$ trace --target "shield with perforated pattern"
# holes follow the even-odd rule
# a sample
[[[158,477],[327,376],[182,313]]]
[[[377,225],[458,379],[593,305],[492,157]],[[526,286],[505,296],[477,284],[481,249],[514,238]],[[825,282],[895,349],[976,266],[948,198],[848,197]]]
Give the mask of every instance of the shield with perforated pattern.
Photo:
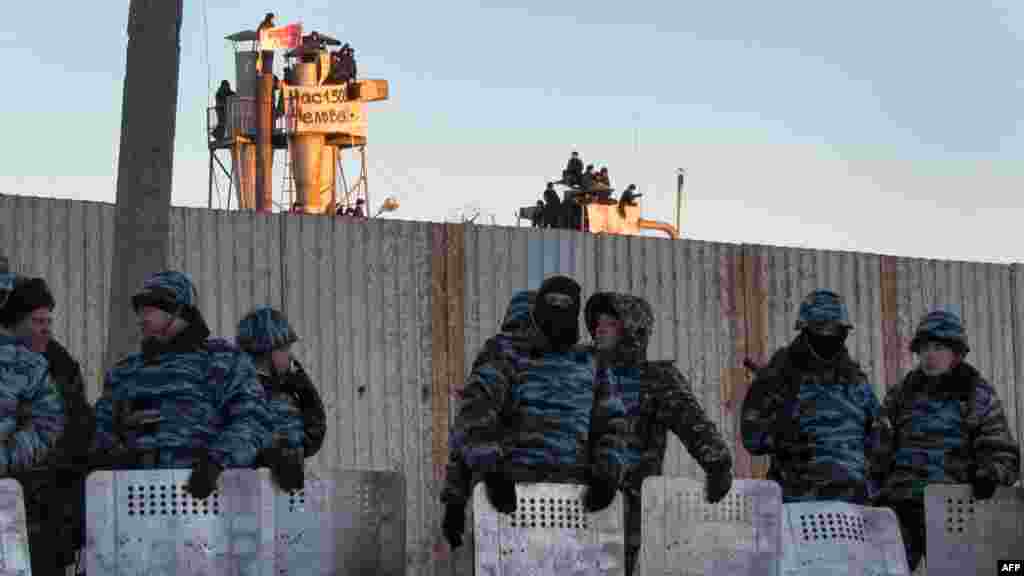
[[[735,479],[726,497],[714,504],[706,503],[704,483],[688,478],[654,476],[645,479],[642,490],[642,547],[637,574],[692,576],[711,574],[718,576],[773,576],[777,574],[782,550],[781,530],[782,516],[782,498],[780,485],[771,481]]]
[[[997,560],[1021,558],[1024,541],[1024,487],[999,487],[991,499],[983,501],[974,500],[970,485],[952,485],[932,484],[925,487],[926,550],[927,570],[928,576],[964,576],[968,574],[997,574]]]
[[[402,576],[405,572],[405,488],[403,474],[392,471],[367,471],[334,469],[318,479],[307,474],[303,490],[290,493],[275,491],[275,557],[281,566],[287,567],[289,574],[347,576],[370,574],[385,576]]]
[[[184,490],[191,471],[186,469],[164,469],[160,470],[98,471],[88,475],[86,486],[87,533],[85,554],[87,574],[167,576],[195,576],[213,574],[272,576],[276,574],[272,543],[274,490],[267,470],[227,470],[221,476],[217,490],[203,500],[195,499]]]
[[[183,490],[191,471],[185,470],[102,471],[91,474],[87,481],[87,528],[86,561],[88,574],[199,576],[217,574],[236,576],[327,575],[351,576],[367,574],[402,576],[405,569],[405,493],[403,476],[397,472],[334,470],[323,479],[307,476],[303,490],[284,493],[273,484],[268,469],[252,470],[227,470],[222,474],[218,489],[205,500],[195,500]]]
[[[896,514],[891,509],[866,507],[835,501],[789,503],[783,505],[783,554],[780,573],[784,576],[807,576],[819,574],[833,576],[900,576],[909,575],[903,542]]]
[[[535,576],[619,576],[625,574],[624,523],[622,497],[619,493],[609,507],[592,515],[585,512],[582,499],[585,487],[572,484],[516,484],[517,510],[511,515],[502,514],[494,509],[487,497],[484,483],[479,483],[474,490],[473,507],[476,549],[476,574],[499,576],[528,575]]]

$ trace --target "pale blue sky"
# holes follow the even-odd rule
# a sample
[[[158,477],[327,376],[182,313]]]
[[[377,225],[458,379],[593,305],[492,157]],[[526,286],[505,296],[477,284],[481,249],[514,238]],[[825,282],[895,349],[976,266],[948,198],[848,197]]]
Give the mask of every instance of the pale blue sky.
[[[370,105],[370,186],[374,205],[391,193],[403,202],[394,218],[444,220],[466,204],[477,203],[499,223],[514,224],[514,209],[535,202],[547,179],[556,178],[574,144],[587,162],[607,164],[617,188],[634,181],[643,191],[645,217],[671,221],[676,167],[689,170],[684,236],[708,240],[865,251],[938,258],[1023,262],[1024,168],[1022,41],[1024,5],[1013,0],[946,2],[627,2],[451,1],[440,3],[243,2],[186,0],[173,195],[176,205],[206,206],[207,154],[203,132],[210,85],[235,76],[226,34],[255,27],[265,10],[275,11],[279,24],[302,20],[306,28],[331,33],[356,47],[361,76],[390,80],[392,100]],[[0,95],[0,116],[8,136],[1,140],[0,193],[114,201],[128,2],[86,2],[18,2],[8,6],[0,27],[0,48],[6,56],[9,81]],[[206,46],[203,14],[208,5],[209,51]]]

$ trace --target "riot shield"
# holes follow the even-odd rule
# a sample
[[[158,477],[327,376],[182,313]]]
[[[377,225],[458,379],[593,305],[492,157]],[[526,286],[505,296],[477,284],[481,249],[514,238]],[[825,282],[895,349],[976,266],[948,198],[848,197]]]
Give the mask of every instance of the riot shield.
[[[517,484],[517,509],[513,515],[500,514],[487,499],[485,484],[479,483],[474,490],[473,507],[476,550],[476,574],[499,576],[582,576],[587,575],[620,576],[625,574],[624,524],[622,495],[618,493],[609,508],[594,514],[585,513],[582,500],[584,486],[572,484]]]
[[[729,493],[717,504],[706,503],[703,483],[687,478],[658,476],[645,479],[642,490],[642,547],[636,575],[652,574],[682,576],[713,575],[732,576],[777,575],[782,552],[782,506],[781,489],[777,483],[770,481],[735,479]]]
[[[904,547],[896,515],[891,509],[866,507],[835,501],[790,503],[783,506],[783,555],[780,572],[784,576],[909,576]]]
[[[925,488],[926,548],[927,574],[931,576],[981,574],[996,574],[998,560],[1014,560],[1024,557],[1024,488],[1010,487],[999,487],[991,499],[983,501],[973,500],[971,486],[932,484]]]

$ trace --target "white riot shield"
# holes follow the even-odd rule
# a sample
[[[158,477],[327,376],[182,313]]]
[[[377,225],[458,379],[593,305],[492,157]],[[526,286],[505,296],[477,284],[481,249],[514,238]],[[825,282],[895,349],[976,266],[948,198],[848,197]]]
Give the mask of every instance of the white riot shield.
[[[998,560],[1014,560],[1024,557],[1024,488],[1010,487],[999,487],[991,500],[977,501],[971,496],[972,490],[969,485],[952,485],[930,484],[925,488],[926,550],[927,572],[929,576],[988,574],[996,574]]]
[[[704,483],[687,478],[658,476],[645,479],[642,490],[642,545],[637,575],[680,576],[714,575],[719,576],[776,576],[782,552],[782,490],[776,482],[768,481],[735,479],[729,494],[715,505],[705,502]]]
[[[866,507],[835,501],[784,503],[782,576],[901,576],[909,574],[897,517],[891,509]]]
[[[86,487],[87,532],[85,553],[87,574],[137,576],[183,576],[221,574],[231,576],[271,576],[276,573],[273,552],[273,488],[267,470],[226,470],[220,477],[218,489],[205,500],[195,500],[184,489],[191,470],[164,470],[98,471],[88,475]]]
[[[405,517],[406,499],[404,477],[400,472],[381,471],[331,470],[324,479],[307,477],[302,491],[292,493],[274,492],[275,555],[283,574],[353,576],[371,574],[383,576],[402,576],[405,572],[406,559],[405,540]]]
[[[31,571],[28,534],[22,488],[17,480],[9,478],[0,480],[0,576],[31,576]]]
[[[517,509],[513,515],[502,514],[495,510],[487,497],[484,483],[479,483],[474,490],[473,507],[476,549],[476,574],[493,576],[620,576],[625,574],[624,524],[622,494],[618,494],[608,508],[595,514],[586,514],[582,501],[584,486],[572,484],[516,484]]]

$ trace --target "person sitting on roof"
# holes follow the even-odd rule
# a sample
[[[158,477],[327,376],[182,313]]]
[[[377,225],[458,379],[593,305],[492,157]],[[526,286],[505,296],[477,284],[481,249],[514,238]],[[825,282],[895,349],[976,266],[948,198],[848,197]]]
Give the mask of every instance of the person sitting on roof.
[[[562,204],[555,189],[553,183],[548,183],[546,188],[543,193],[544,202],[543,205],[543,227],[556,228],[560,227],[559,217]]]
[[[595,179],[594,167],[592,163],[586,167],[586,171],[582,175],[580,179],[580,188],[585,192],[590,191],[594,186],[596,178]]]
[[[314,31],[302,37],[301,52],[301,61],[305,63],[316,63],[318,60],[319,52],[324,49],[325,45],[318,32]]]
[[[530,214],[531,227],[537,228],[545,226],[544,215],[545,204],[542,200],[538,200],[532,210]]]
[[[354,49],[347,43],[340,48],[343,70],[346,74],[349,81],[354,81],[357,77],[357,66],[354,53]]]
[[[334,85],[344,84],[355,79],[356,73],[356,67],[353,50],[347,42],[337,51],[331,54],[331,69],[326,83]]]
[[[618,204],[618,212],[622,218],[626,218],[626,213],[625,206],[636,206],[637,204],[636,199],[642,196],[642,194],[636,192],[636,184],[630,184],[624,192],[623,192]]]
[[[583,173],[583,164],[577,151],[573,151],[569,160],[563,173],[563,182],[570,187],[580,186]]]

